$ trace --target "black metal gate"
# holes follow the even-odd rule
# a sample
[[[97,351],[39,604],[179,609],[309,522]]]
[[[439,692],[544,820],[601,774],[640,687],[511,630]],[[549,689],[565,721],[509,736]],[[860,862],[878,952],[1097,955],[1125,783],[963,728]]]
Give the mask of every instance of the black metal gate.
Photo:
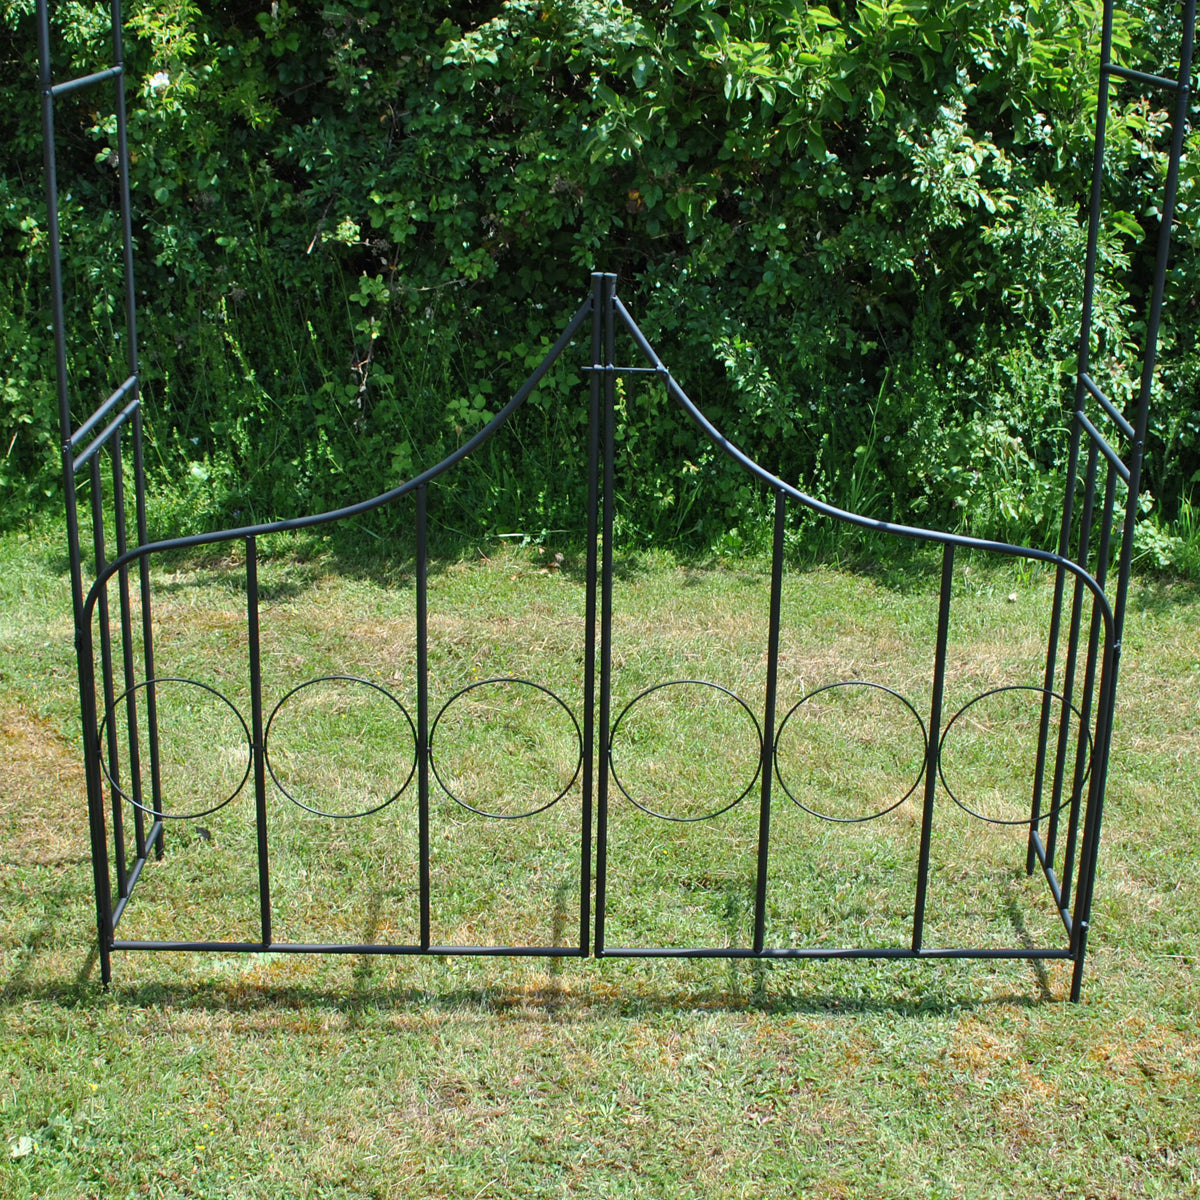
[[[114,66],[83,78],[52,82],[47,1],[38,0],[41,83],[63,465],[101,970],[107,983],[114,950],[639,956],[1067,959],[1074,963],[1071,997],[1078,1000],[1087,945],[1142,461],[1180,158],[1188,110],[1195,0],[1185,4],[1180,70],[1175,79],[1144,75],[1111,62],[1112,2],[1106,0],[1096,150],[1070,464],[1057,554],[874,520],[824,504],[761,468],[724,439],[673,378],[617,294],[615,275],[593,274],[590,292],[542,363],[496,416],[444,461],[391,491],[334,512],[166,541],[150,541],[147,525],[120,5],[113,3]],[[816,820],[845,820],[816,808],[789,782],[779,758],[781,739],[806,696],[783,712],[779,683],[782,579],[787,515],[798,506],[866,530],[941,546],[941,578],[927,708],[867,679],[843,678],[817,689],[878,688],[906,706],[920,738],[919,770],[904,798],[920,802],[919,836],[909,935],[899,944],[834,947],[773,944],[768,928],[773,812],[782,792]],[[428,495],[503,427],[577,337],[587,341],[586,566],[582,692],[576,705],[539,679],[500,676],[474,681],[433,708],[429,687]],[[615,713],[613,670],[615,444],[619,425],[618,378],[653,377],[695,426],[775,497],[769,614],[761,639],[767,674],[761,705],[706,679],[657,679]],[[271,759],[272,722],[305,688],[334,680],[372,689],[397,706],[405,736],[405,781],[384,805],[414,791],[419,936],[411,942],[285,942],[273,933],[271,803],[281,795],[329,819],[361,817],[376,811],[325,813],[293,796]],[[730,801],[706,817],[715,818],[740,803],[758,805],[752,934],[743,944],[616,946],[608,939],[610,810],[620,798],[663,820],[680,819],[627,789],[619,770],[622,726],[634,706],[662,690],[683,686],[717,691],[741,706],[756,745],[751,779],[735,783]],[[415,506],[415,702],[412,713],[381,683],[344,674],[307,679],[268,706],[262,669],[258,543],[264,535],[339,522],[408,497]],[[1025,871],[1042,874],[1063,938],[1047,948],[928,945],[926,909],[935,810],[944,797],[971,813],[948,776],[943,751],[958,721],[999,691],[1033,693],[1040,710],[1035,768],[1028,782],[1028,815],[1007,823],[1027,827]],[[578,936],[562,945],[442,945],[432,936],[431,801],[442,793],[485,817],[534,819],[578,785]],[[54,132],[55,98],[108,81],[114,83],[124,249],[126,376],[97,410],[75,426],[68,373]],[[1109,86],[1118,79],[1174,93],[1173,135],[1138,403],[1132,415],[1120,412],[1090,375],[1091,329]],[[259,936],[251,940],[121,940],[117,931],[149,858],[162,858],[169,821],[196,821],[241,796],[253,803]],[[475,688],[533,689],[566,717],[578,753],[568,787],[520,812],[495,812],[456,793],[438,768],[438,723]],[[1055,579],[1041,684],[986,691],[949,714],[943,709],[955,554],[962,549],[1049,564]],[[206,679],[156,674],[150,564],[157,557],[218,542],[244,546],[247,714]],[[229,710],[244,734],[245,768],[237,788],[193,812],[171,811],[161,783],[159,701],[167,687],[195,690]],[[84,523],[89,521],[94,574],[85,573]],[[1116,518],[1119,480],[1126,485],[1124,521]],[[878,818],[901,802],[891,800],[858,821]],[[131,490],[135,537],[126,535]],[[619,362],[618,338],[633,361]]]

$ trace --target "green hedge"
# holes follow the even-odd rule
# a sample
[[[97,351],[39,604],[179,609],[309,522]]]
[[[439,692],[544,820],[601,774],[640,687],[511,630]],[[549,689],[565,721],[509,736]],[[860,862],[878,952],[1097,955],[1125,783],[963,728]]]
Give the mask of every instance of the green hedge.
[[[1100,6],[1080,0],[849,0],[842,4],[510,0],[486,5],[407,4],[402,17],[374,1],[129,5],[130,100],[144,353],[159,523],[177,529],[241,515],[288,515],[360,498],[441,457],[506,399],[578,303],[593,268],[618,271],[623,295],[678,377],[729,437],[770,467],[824,497],[872,513],[1044,542],[1054,538],[1079,310]],[[10,521],[56,491],[32,2],[4,5],[0,132],[10,151],[0,187],[4,360],[1,498]],[[1120,398],[1132,393],[1163,165],[1163,112],[1128,88],[1117,101],[1108,162],[1107,227],[1098,304],[1098,371]],[[706,545],[761,529],[761,499],[743,478],[683,430],[658,395],[643,389],[624,398],[644,420],[622,447],[628,535]],[[98,95],[81,95],[58,110],[79,410],[103,393],[119,295],[114,228],[113,124]],[[483,456],[439,517],[464,533],[577,526],[565,478],[579,458],[578,373],[563,366],[539,392],[505,450]],[[1185,169],[1183,227],[1164,342],[1148,488],[1172,517],[1187,505],[1200,467],[1196,167],[1194,147]],[[60,76],[104,64],[105,8],[74,2],[56,6]],[[1140,68],[1167,68],[1176,43],[1171,22],[1137,7],[1118,18],[1120,54]]]

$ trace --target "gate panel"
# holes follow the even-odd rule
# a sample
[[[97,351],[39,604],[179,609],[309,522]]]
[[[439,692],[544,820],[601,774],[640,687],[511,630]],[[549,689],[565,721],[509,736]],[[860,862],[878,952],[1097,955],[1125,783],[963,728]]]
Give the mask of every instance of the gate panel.
[[[731,445],[689,399],[617,296],[615,275],[594,274],[590,294],[533,374],[497,415],[443,462],[386,493],[333,512],[154,543],[147,534],[121,11],[113,4],[113,64],[77,80],[53,81],[47,2],[37,1],[58,401],[101,971],[110,980],[112,950],[763,957],[1069,958],[1077,1000],[1086,950],[1142,463],[1183,135],[1188,115],[1196,0],[1185,3],[1180,69],[1175,79],[1145,75],[1112,62],[1112,3],[1105,4],[1096,152],[1071,454],[1058,553],[888,523],[834,508],[764,470]],[[502,585],[468,614],[443,605],[428,539],[430,506],[466,458],[507,435],[506,424],[588,324],[589,432],[576,483],[588,526],[575,616],[549,631],[537,654],[509,652],[504,623],[522,619],[522,597]],[[625,621],[616,523],[627,473],[617,445],[630,393],[645,386],[665,389],[680,418],[754,478],[774,505],[772,556],[752,613],[725,627],[705,627],[701,588],[688,612],[693,642],[664,644],[659,626],[681,623],[677,599],[641,631]],[[1172,136],[1137,410],[1127,415],[1105,393],[1091,327],[1109,90],[1125,81],[1174,97]],[[124,362],[99,408],[73,414],[55,155],[55,98],[99,85],[112,86],[118,145]],[[786,523],[802,508],[861,532],[940,546],[942,583],[921,630],[871,645],[869,602],[858,602],[859,628],[818,638],[802,584],[784,566]],[[259,539],[355,518],[387,504],[410,511],[415,559],[382,631],[343,627],[319,611],[306,630],[281,601]],[[1021,559],[1053,569],[1043,644],[993,665],[972,654],[970,620],[980,603],[962,581],[969,555]],[[177,551],[226,546],[227,603],[188,612],[186,579],[161,577],[152,609],[151,572]],[[350,878],[353,901],[330,913],[323,886]],[[1016,892],[1042,895],[1042,924],[1026,927]],[[712,667],[703,646],[738,647],[741,667]],[[168,875],[188,904],[156,902],[155,880]],[[474,866],[472,905],[461,902],[464,846]],[[1007,907],[1012,937],[987,919]],[[314,751],[344,729],[337,753]],[[1007,779],[995,761],[1020,764]]]

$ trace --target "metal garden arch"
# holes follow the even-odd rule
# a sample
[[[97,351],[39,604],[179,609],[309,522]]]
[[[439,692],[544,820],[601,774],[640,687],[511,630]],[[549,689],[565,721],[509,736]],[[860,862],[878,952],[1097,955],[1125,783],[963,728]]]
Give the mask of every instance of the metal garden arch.
[[[1073,963],[1071,999],[1078,1000],[1088,940],[1136,513],[1181,153],[1189,106],[1196,3],[1185,0],[1179,71],[1174,78],[1137,73],[1112,61],[1113,0],[1105,0],[1094,164],[1070,463],[1057,553],[869,519],[824,504],[764,470],[727,441],[687,396],[621,302],[613,275],[593,274],[591,290],[548,355],[498,415],[442,463],[390,491],[337,511],[168,541],[151,541],[147,526],[121,6],[112,1],[112,65],[80,78],[53,80],[48,0],[38,0],[40,72],[61,445],[101,974],[109,982],[113,951],[144,950],[636,956],[1067,959]],[[480,682],[538,689],[564,709],[577,738],[579,937],[570,945],[437,945],[431,934],[430,799],[444,783],[436,759],[438,723],[467,687],[433,711],[428,687],[427,496],[443,477],[501,428],[578,334],[588,337],[587,546],[583,696],[578,712],[539,681],[507,678]],[[612,675],[614,459],[617,377],[628,372],[652,375],[703,434],[775,495],[765,702],[753,708],[734,693],[758,733],[757,772],[730,804],[758,801],[753,937],[744,945],[613,946],[606,935],[609,809],[626,788],[617,770],[617,735],[630,707],[652,692],[684,683],[729,691],[705,680],[662,680],[615,713]],[[271,724],[285,702],[318,679],[303,683],[267,708],[261,659],[257,540],[268,533],[329,524],[405,498],[416,499],[416,703],[411,713],[379,683],[337,676],[377,690],[397,704],[411,738],[411,765],[400,791],[416,790],[420,936],[407,944],[280,941],[273,933],[270,802],[290,795],[270,763]],[[778,744],[798,704],[781,716],[778,686],[781,587],[785,523],[789,506],[805,506],[831,520],[941,546],[942,572],[929,708],[921,713],[902,696],[925,740],[920,770],[908,794],[921,799],[920,838],[909,937],[904,944],[836,948],[771,945],[766,927],[773,801],[783,792],[816,819],[831,819],[794,795],[778,760]],[[1026,871],[1043,875],[1064,939],[1049,948],[930,946],[924,937],[931,831],[941,793],[970,811],[947,777],[942,753],[948,734],[981,695],[947,717],[943,703],[954,556],[962,548],[1049,564],[1056,578],[1041,686],[1039,738],[1029,801]],[[76,425],[68,363],[55,142],[55,102],[62,95],[110,84],[116,120],[124,267],[126,376],[96,410]],[[1134,411],[1122,413],[1091,377],[1090,345],[1110,87],[1124,82],[1173,95],[1172,137],[1138,399]],[[122,940],[117,931],[149,858],[163,858],[166,825],[219,809],[243,792],[253,795],[260,936],[248,941]],[[157,554],[226,541],[245,546],[248,717],[206,681],[156,675],[150,563]],[[193,687],[231,710],[245,735],[245,771],[233,796],[216,796],[203,812],[170,812],[160,772],[158,697],[167,685]],[[618,363],[617,335],[636,353],[635,365]],[[1123,522],[1116,519],[1118,478],[1128,489]],[[83,538],[88,523],[95,571],[87,574]],[[842,680],[828,687],[881,687],[863,680]],[[132,501],[135,536],[130,543],[125,522]],[[117,517],[106,526],[105,488]]]

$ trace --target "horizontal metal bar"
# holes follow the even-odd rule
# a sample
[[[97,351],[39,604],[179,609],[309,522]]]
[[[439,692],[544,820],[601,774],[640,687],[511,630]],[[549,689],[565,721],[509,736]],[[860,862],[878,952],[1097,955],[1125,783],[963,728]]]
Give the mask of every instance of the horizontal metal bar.
[[[1171,91],[1178,91],[1180,86],[1179,81],[1168,77],[1151,74],[1109,63],[1101,66],[1102,72],[1131,81],[1164,88]]]
[[[1042,868],[1056,906],[1068,937],[1072,934],[1073,920],[1070,911],[1063,905],[1062,890],[1056,874],[1048,861],[1047,852],[1037,829],[1031,831],[1031,840],[1035,854]]]
[[[1077,411],[1076,416],[1099,449],[1117,471],[1124,481],[1128,483],[1130,479],[1130,471],[1098,429],[1082,411]]]
[[[664,371],[656,367],[643,367],[619,366],[608,364],[592,364],[582,367],[583,372],[596,372],[618,374],[640,374],[665,375]]]
[[[1031,832],[1031,842],[1034,848],[1035,853],[1040,863],[1045,867],[1047,863],[1047,857],[1045,847],[1038,830],[1034,828]]]
[[[563,947],[462,946],[454,945],[432,945],[426,953],[433,955],[446,955],[543,957],[583,957],[583,952],[579,946]]]
[[[141,856],[135,860],[134,864],[128,875],[126,882],[126,893],[119,901],[114,910],[112,918],[112,929],[114,933],[133,893],[133,889],[137,882],[146,861],[146,856]]]
[[[420,945],[374,945],[277,943],[218,941],[160,941],[138,940],[134,941],[113,941],[112,950],[155,951],[159,950],[178,951],[215,951],[235,953],[277,953],[420,954]]]
[[[69,445],[72,449],[86,438],[91,431],[107,416],[109,412],[127,396],[138,385],[138,375],[132,373],[84,423],[71,437]]]
[[[57,84],[51,86],[49,90],[51,96],[56,97],[101,83],[106,80],[118,77],[124,73],[123,65],[117,65],[103,70]]]
[[[1136,434],[1130,422],[1119,412],[1109,399],[1096,384],[1089,374],[1081,371],[1079,378],[1091,395],[1099,402],[1106,412],[1126,437],[1132,440]]]
[[[140,398],[135,396],[119,413],[115,419],[73,460],[73,471],[77,472],[93,458],[104,446],[112,436],[140,406]]]
[[[747,948],[646,948],[606,947],[597,957],[647,958],[780,959],[915,959],[926,958],[949,959],[1063,959],[1072,957],[1070,949],[1005,948],[923,948],[917,952],[908,947],[846,948],[765,948],[759,953]]]
[[[1072,953],[1070,949],[1039,948],[924,948],[915,952],[909,947],[836,948],[766,948],[759,953],[747,948],[606,947],[597,957],[631,958],[794,959],[991,959],[1014,960],[1041,959],[1069,959]],[[112,943],[113,950],[150,951],[213,951],[243,953],[326,953],[400,955],[550,957],[582,957],[580,947],[540,947],[435,945],[424,951],[417,944],[374,944],[202,941],[183,941],[119,940]]]
[[[136,860],[128,876],[126,887],[126,894],[118,903],[113,913],[112,920],[112,929],[114,933],[119,923],[137,882],[157,839],[163,834],[163,821],[160,819],[155,821],[145,842],[145,853]]]
[[[149,856],[150,852],[161,838],[164,831],[164,820],[160,817],[155,820],[146,837],[145,846],[146,855]]]
[[[185,941],[114,941],[112,948],[118,950],[215,951],[241,953],[286,953],[403,955],[407,954],[536,957],[581,957],[583,952],[577,947],[434,946],[423,951],[419,944],[371,944],[258,942]]]

